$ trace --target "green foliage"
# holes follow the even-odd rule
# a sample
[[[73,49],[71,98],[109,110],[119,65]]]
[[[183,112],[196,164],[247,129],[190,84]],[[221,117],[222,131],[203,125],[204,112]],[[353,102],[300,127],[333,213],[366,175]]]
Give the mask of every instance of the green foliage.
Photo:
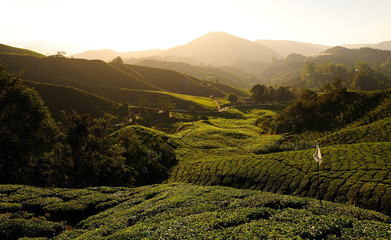
[[[236,104],[238,101],[239,100],[237,95],[236,95],[232,93],[231,93],[227,96],[228,102],[229,100],[232,104]]]
[[[5,69],[5,66],[0,63],[0,183],[30,183],[35,181],[36,174],[35,171],[40,159],[46,151],[50,150],[50,148],[57,130],[48,110],[39,96],[36,91],[23,85],[20,79],[20,75],[8,73]]]
[[[316,163],[312,158],[313,150],[289,151],[277,153],[264,154],[257,156],[246,154],[222,155],[221,152],[208,150],[203,152],[202,158],[192,159],[190,154],[180,154],[179,164],[174,168],[169,182],[176,181],[182,181],[206,185],[227,185],[242,188],[252,188],[286,194],[317,197]],[[372,144],[362,144],[344,145],[322,148],[323,159],[327,159],[322,165],[320,181],[320,197],[327,200],[354,203],[364,207],[381,211],[390,214],[389,210],[386,206],[390,200],[385,191],[377,186],[381,184],[388,184],[389,178],[384,175],[382,169],[388,169],[390,163],[388,156],[391,149],[389,143],[374,143]],[[377,184],[367,185],[372,182]],[[366,188],[361,188],[365,184]]]
[[[102,97],[91,93],[80,90],[76,88],[63,86],[59,85],[47,84],[37,82],[27,81],[23,81],[24,84],[33,88],[37,91],[49,109],[54,119],[59,120],[61,116],[60,112],[65,111],[69,112],[75,110],[80,113],[89,114],[96,118],[102,117],[106,113],[116,116],[120,115],[119,110],[119,105],[118,103],[107,98]]]
[[[42,215],[38,215],[26,212],[0,214],[0,232],[2,238],[15,239],[19,237],[43,237],[59,239],[168,239],[229,239],[233,236],[237,239],[288,238],[292,239],[301,238],[328,239],[355,239],[368,238],[373,239],[390,238],[391,225],[389,217],[380,213],[349,206],[324,201],[321,207],[318,201],[312,199],[287,196],[252,190],[242,190],[224,187],[209,187],[178,183],[161,185],[151,185],[133,189],[104,187],[81,189],[52,189],[36,188],[20,186],[18,192],[9,192],[5,194],[9,201],[24,206],[24,202],[44,197],[49,194],[53,197],[60,198],[66,195],[75,195],[73,199],[64,199],[64,203],[48,205],[40,208]],[[104,209],[97,208],[100,204],[118,201]],[[65,220],[75,227],[66,229],[64,222],[53,222],[61,220]]]
[[[275,118],[272,123],[273,130],[278,133],[287,132],[299,133],[305,131],[329,131],[341,128],[359,119],[374,110],[379,106],[383,106],[382,102],[389,98],[390,91],[384,91],[367,93],[363,92],[346,92],[346,89],[341,85],[339,79],[325,86],[325,93],[318,96],[309,90],[304,91],[296,102],[288,107]]]
[[[125,160],[122,156],[123,150],[120,146],[113,144],[111,138],[108,136],[111,130],[111,122],[108,116],[98,119],[94,119],[89,115],[84,114],[80,115],[74,111],[67,114],[64,111],[62,122],[59,123],[59,127],[62,133],[59,140],[56,145],[51,157],[56,161],[60,161],[63,169],[63,175],[64,182],[56,184],[63,186],[77,186],[79,187],[105,185],[114,186],[122,185],[127,186],[131,186],[134,173],[131,168],[125,164]]]
[[[391,87],[391,77],[387,62],[389,62],[391,51],[385,51],[367,48],[355,49],[349,49],[341,47],[337,47],[326,50],[327,55],[323,55],[312,57],[296,56],[289,56],[284,60],[276,61],[271,64],[258,75],[263,82],[273,85],[289,86],[293,88],[304,88],[319,89],[328,82],[331,82],[338,78],[342,79],[344,86],[349,89],[364,90],[385,89]],[[365,71],[359,70],[361,64],[367,65],[362,69]]]
[[[165,96],[167,97],[163,97],[159,98],[158,103],[158,105],[163,112],[163,113],[168,114],[169,114],[174,107],[175,107],[175,103],[173,103],[171,102],[169,97]]]
[[[289,92],[289,87],[283,87],[281,86],[277,89],[276,90],[272,87],[267,88],[267,87],[263,85],[258,84],[253,86],[251,90],[252,96],[252,97],[256,102],[279,101],[289,101],[295,99],[295,95],[290,91]]]
[[[176,163],[176,158],[172,143],[166,136],[139,126],[133,126],[124,128],[114,133],[112,136],[115,142],[125,149],[124,153],[122,154],[125,158],[126,165],[134,169],[138,173],[135,177],[135,184],[139,186],[148,184],[159,183],[168,178],[171,169]]]

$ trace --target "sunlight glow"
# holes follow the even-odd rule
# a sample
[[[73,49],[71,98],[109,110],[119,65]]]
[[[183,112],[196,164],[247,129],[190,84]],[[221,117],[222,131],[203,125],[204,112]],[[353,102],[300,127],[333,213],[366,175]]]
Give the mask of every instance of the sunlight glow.
[[[116,0],[108,1],[94,0],[3,0],[0,10],[0,42],[5,43],[36,40],[40,40],[64,42],[79,45],[89,49],[97,49],[108,48],[120,51],[147,50],[160,48],[164,49],[183,44],[212,31],[221,31],[251,40],[263,39],[290,40],[300,41],[330,45],[339,45],[345,43],[362,43],[386,41],[391,39],[391,16],[387,11],[391,6],[391,1],[382,0],[364,1],[339,1],[335,0],[322,2],[302,0],[285,1],[281,0],[246,0],[240,1],[228,0],[191,0],[187,1],[179,0],[150,0],[136,1]]]

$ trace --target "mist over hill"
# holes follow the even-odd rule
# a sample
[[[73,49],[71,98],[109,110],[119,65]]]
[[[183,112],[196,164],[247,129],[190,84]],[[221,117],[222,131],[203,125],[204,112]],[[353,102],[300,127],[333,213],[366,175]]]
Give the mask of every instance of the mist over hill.
[[[114,50],[108,49],[102,49],[100,50],[90,50],[80,53],[72,55],[72,57],[77,58],[82,58],[91,60],[98,59],[105,61],[110,61],[114,59],[115,57],[119,56],[122,58],[141,58],[145,57],[154,56],[164,50],[155,49],[157,50],[138,51],[122,52],[118,52]]]
[[[269,61],[274,57],[280,57],[278,53],[269,48],[242,38],[239,38],[229,34],[221,32],[212,32],[192,41],[185,45],[172,48],[164,52],[165,55],[194,57],[205,63],[209,63],[215,65],[231,65],[235,60],[246,59],[257,61]]]
[[[330,48],[330,46],[326,46],[324,45],[293,41],[283,40],[257,40],[254,42],[260,43],[269,48],[275,51],[279,54],[284,57],[284,58],[293,53],[304,55],[315,55],[319,54],[329,48]]]
[[[391,39],[390,41],[386,41],[378,43],[362,44],[345,44],[341,45],[342,47],[351,48],[370,48],[382,50],[390,50],[391,52]]]
[[[135,52],[120,53],[110,50],[103,50],[89,51],[72,56],[74,57],[90,59],[97,58],[107,61],[112,59],[117,56],[121,56],[123,58],[143,58],[141,57],[164,58],[160,60],[173,61],[183,60],[181,61],[192,64],[199,63],[217,65],[231,65],[236,61],[242,59],[246,59],[254,61],[270,61],[273,57],[276,58],[282,57],[277,52],[261,44],[257,43],[222,32],[211,32],[192,41],[186,44],[165,50],[155,50]]]

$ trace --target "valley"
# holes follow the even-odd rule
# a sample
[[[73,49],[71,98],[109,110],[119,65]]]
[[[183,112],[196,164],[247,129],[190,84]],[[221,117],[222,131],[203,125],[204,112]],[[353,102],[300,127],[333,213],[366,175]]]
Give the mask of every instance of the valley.
[[[391,108],[390,51],[365,48],[355,50],[338,47],[325,50],[326,54],[312,57],[294,54],[272,61],[254,58],[240,61],[241,66],[207,66],[178,62],[141,58],[136,61],[118,56],[107,62],[60,56],[46,56],[24,49],[0,45],[1,72],[0,109],[1,134],[0,163],[1,180],[0,191],[0,238],[9,239],[143,239],[228,239],[234,235],[236,239],[277,239],[281,238],[324,239],[391,239]],[[247,50],[257,43],[229,37],[227,44],[244,44]],[[314,160],[315,142],[319,143],[323,158],[321,166]],[[214,33],[200,39],[205,46],[208,38],[225,38],[226,34]],[[303,44],[311,49],[322,49],[326,46]],[[200,44],[198,38],[188,46],[193,46]],[[170,50],[177,53],[186,46]],[[271,56],[278,56],[277,52],[270,51]],[[216,103],[224,109],[219,111]],[[244,69],[258,69],[252,72]]]

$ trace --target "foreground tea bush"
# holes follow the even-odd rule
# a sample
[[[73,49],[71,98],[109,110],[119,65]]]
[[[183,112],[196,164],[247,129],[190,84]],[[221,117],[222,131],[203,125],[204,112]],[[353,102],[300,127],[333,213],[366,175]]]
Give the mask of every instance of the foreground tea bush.
[[[282,238],[341,239],[376,239],[383,238],[388,240],[391,236],[391,218],[380,213],[347,205],[325,202],[320,205],[319,201],[307,198],[287,196],[254,190],[243,190],[224,187],[199,186],[180,183],[146,186],[132,189],[128,188],[99,187],[83,189],[59,189],[4,185],[0,187],[0,202],[24,205],[31,202],[39,202],[34,213],[26,212],[24,207],[21,211],[11,213],[2,211],[0,215],[0,238],[5,239],[16,239],[20,237],[39,237],[43,239],[143,239],[254,239],[267,238],[278,239]],[[72,222],[68,217],[75,221],[74,215],[81,214],[74,211],[84,209],[94,209],[94,213],[84,212],[76,222]],[[56,208],[64,212],[62,221],[51,215]],[[62,199],[60,203],[55,206],[52,201],[40,201],[39,199],[48,197]],[[65,209],[64,204],[69,205]]]

